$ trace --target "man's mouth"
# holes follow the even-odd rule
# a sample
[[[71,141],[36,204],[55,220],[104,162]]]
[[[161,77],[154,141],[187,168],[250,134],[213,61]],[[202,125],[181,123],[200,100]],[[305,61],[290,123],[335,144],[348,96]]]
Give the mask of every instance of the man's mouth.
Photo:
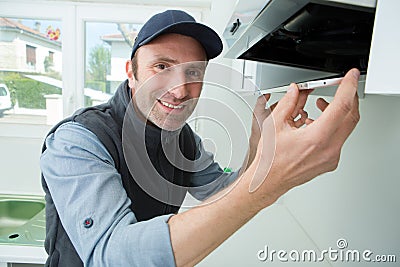
[[[158,100],[160,104],[161,103],[163,106],[173,109],[181,109],[185,106],[181,105],[174,105],[164,101],[160,100]]]

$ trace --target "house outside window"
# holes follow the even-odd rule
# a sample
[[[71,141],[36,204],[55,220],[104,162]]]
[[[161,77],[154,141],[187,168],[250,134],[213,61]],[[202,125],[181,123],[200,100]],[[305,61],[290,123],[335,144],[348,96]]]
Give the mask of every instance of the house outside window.
[[[5,111],[3,115],[0,119],[0,123],[13,123],[17,122],[35,124],[53,124],[62,118],[62,57],[61,36],[59,35],[57,39],[49,35],[49,28],[61,29],[61,25],[59,21],[55,20],[29,19],[21,17],[15,18],[0,17],[0,84],[4,84],[9,88],[12,108]],[[56,105],[50,105],[55,101],[54,99],[58,100]]]

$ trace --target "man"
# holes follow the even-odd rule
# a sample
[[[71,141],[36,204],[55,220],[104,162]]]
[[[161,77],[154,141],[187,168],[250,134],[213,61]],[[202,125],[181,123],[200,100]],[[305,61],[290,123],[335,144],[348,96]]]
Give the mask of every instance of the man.
[[[139,33],[126,69],[128,80],[122,83],[109,103],[79,111],[55,127],[46,139],[41,161],[43,187],[46,193],[46,213],[47,233],[45,246],[49,255],[47,266],[192,266],[200,261],[261,210],[270,205],[291,188],[304,183],[322,173],[334,170],[337,166],[342,145],[353,130],[359,120],[357,91],[358,70],[351,70],[343,80],[332,103],[319,99],[316,104],[324,113],[315,121],[308,118],[303,108],[309,92],[300,92],[294,83],[271,113],[263,108],[269,96],[260,97],[255,108],[248,155],[237,180],[238,173],[226,174],[212,160],[212,156],[203,150],[199,139],[184,122],[195,106],[201,91],[205,62],[219,55],[222,50],[221,40],[213,30],[194,21],[192,17],[182,11],[170,10],[154,16],[145,24]],[[207,199],[207,204],[176,214],[187,190],[199,199]]]

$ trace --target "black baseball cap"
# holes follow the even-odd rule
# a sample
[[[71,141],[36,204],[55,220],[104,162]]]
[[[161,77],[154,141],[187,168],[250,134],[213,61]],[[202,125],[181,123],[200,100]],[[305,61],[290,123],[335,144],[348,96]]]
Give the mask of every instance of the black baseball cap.
[[[221,39],[215,31],[206,25],[196,22],[194,18],[185,12],[178,10],[169,10],[159,13],[151,17],[143,26],[136,37],[131,56],[131,60],[138,48],[150,42],[160,35],[168,33],[175,33],[189,36],[197,40],[204,48],[208,59],[216,58],[222,51],[223,46]]]

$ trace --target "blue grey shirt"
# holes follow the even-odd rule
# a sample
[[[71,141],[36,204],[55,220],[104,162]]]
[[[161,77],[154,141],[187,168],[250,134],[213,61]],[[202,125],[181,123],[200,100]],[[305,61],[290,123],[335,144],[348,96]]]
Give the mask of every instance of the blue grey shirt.
[[[68,122],[59,127],[54,134],[49,135],[46,140],[46,151],[42,154],[40,162],[42,171],[62,224],[77,252],[85,266],[175,266],[167,221],[172,215],[164,215],[145,221],[138,222],[130,207],[131,201],[128,197],[122,184],[122,178],[114,166],[114,161],[104,146],[94,134],[76,122]],[[210,158],[213,163],[206,168],[194,174],[191,186],[202,185],[209,182],[210,186],[194,187],[188,190],[195,198],[202,200],[224,188],[237,178],[239,172],[224,173],[218,164],[213,161],[213,155],[204,150],[199,136],[195,134],[195,139],[199,154]],[[84,222],[89,217],[91,221],[90,231],[84,226]]]

